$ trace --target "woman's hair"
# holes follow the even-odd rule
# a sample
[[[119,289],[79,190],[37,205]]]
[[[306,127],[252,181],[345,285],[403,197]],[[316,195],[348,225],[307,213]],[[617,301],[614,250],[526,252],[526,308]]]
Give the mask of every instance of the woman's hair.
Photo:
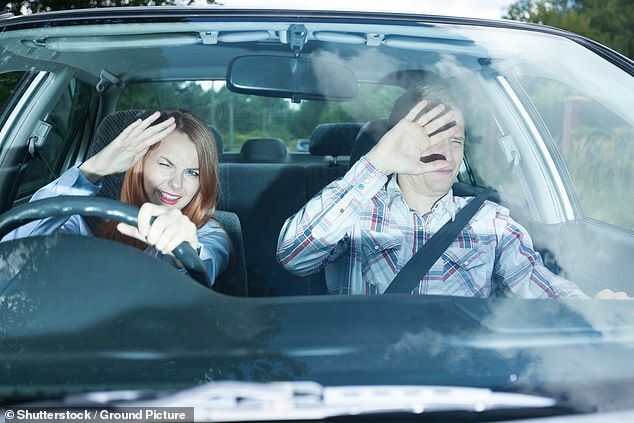
[[[218,152],[215,138],[208,126],[197,117],[191,113],[179,110],[166,110],[161,112],[161,116],[152,124],[155,125],[166,120],[172,116],[175,121],[175,130],[188,136],[195,145],[198,157],[199,173],[199,189],[192,199],[181,211],[199,228],[205,225],[210,219],[216,208],[218,193]],[[143,177],[143,171],[144,163],[148,153],[159,146],[160,141],[151,147],[145,155],[126,171],[120,194],[120,201],[139,207],[149,201],[144,190]],[[147,245],[140,241],[123,235],[116,229],[117,221],[105,221],[97,231],[98,236],[113,240],[144,249]]]

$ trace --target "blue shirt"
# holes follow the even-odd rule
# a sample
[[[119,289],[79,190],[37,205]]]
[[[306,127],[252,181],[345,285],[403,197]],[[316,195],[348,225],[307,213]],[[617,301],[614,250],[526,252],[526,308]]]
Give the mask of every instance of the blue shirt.
[[[348,294],[379,294],[384,292],[396,275],[416,252],[426,242],[467,203],[467,199],[455,196],[450,192],[438,201],[430,212],[422,215],[408,207],[394,174],[390,179],[363,156],[342,178],[328,185],[301,210],[286,221],[279,238],[277,254],[278,260],[286,269],[300,276],[309,274],[325,268],[326,282],[331,293]],[[508,209],[487,200],[455,240],[413,290],[412,294],[426,294],[486,297],[502,292],[523,298],[558,297],[588,298],[586,294],[574,283],[556,275],[545,268],[526,230],[510,218]]]
[[[215,221],[211,220],[197,231],[199,245],[198,253],[206,268],[212,284],[215,279],[228,265],[230,252],[230,241],[228,235]],[[5,236],[1,241],[6,241],[14,239],[40,235],[50,235],[54,233],[83,235],[92,236],[92,231],[83,217],[76,215],[71,216],[57,216],[31,222],[16,229]],[[101,188],[101,183],[94,184],[87,179],[76,165],[69,169],[58,178],[40,189],[32,196],[31,201],[60,196],[95,196]],[[164,261],[174,264],[172,257],[161,253],[150,245],[145,251]]]

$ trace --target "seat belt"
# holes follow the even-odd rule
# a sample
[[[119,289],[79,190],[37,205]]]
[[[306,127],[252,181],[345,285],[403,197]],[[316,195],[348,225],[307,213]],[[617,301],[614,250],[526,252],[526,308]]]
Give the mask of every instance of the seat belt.
[[[470,201],[463,208],[459,210],[454,219],[447,222],[419,249],[396,276],[387,288],[384,293],[387,294],[411,293],[414,288],[423,278],[432,266],[439,258],[443,252],[447,249],[476,213],[491,192],[491,188],[487,188]]]

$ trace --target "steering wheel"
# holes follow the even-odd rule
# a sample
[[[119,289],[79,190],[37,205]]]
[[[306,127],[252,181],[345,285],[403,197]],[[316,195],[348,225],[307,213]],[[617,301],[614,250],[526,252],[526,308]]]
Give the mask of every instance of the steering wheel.
[[[74,215],[91,216],[118,221],[134,226],[138,225],[138,208],[129,204],[102,197],[88,197],[60,196],[31,202],[20,205],[0,215],[0,238],[15,229],[31,221],[56,216],[69,216]],[[211,289],[212,284],[202,261],[192,246],[188,242],[183,242],[171,252],[181,262],[189,275],[198,282]]]

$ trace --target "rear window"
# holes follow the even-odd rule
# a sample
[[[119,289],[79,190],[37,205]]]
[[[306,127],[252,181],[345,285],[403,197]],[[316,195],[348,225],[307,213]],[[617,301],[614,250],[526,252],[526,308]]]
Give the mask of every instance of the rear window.
[[[367,84],[359,86],[359,94],[353,102],[328,102],[304,100],[298,104],[285,99],[251,96],[234,93],[228,90],[223,81],[187,81],[185,82],[166,82],[142,83],[131,85],[123,91],[117,106],[118,110],[133,109],[154,109],[177,108],[186,109],[193,112],[218,129],[222,135],[226,152],[238,151],[246,139],[262,137],[273,137],[283,139],[290,151],[302,151],[302,140],[309,139],[314,127],[320,123],[353,121],[360,122],[385,118],[389,115],[392,104],[403,91],[401,87]]]

